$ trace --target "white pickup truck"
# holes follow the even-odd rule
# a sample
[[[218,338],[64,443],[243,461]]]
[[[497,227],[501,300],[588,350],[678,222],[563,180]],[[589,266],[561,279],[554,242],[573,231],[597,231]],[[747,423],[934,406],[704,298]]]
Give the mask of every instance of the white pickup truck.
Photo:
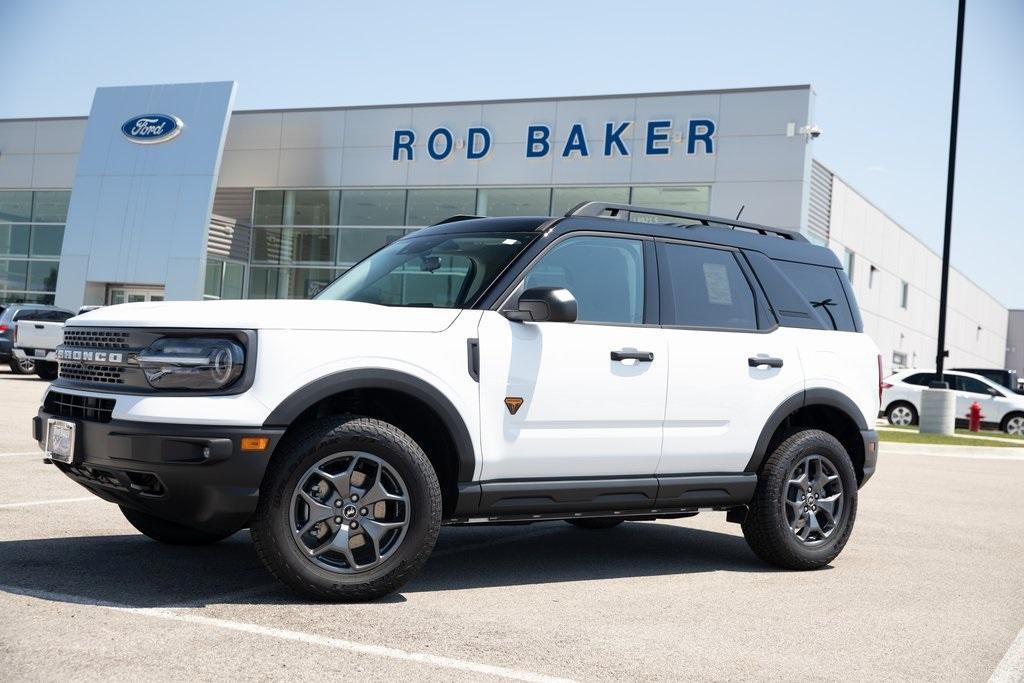
[[[48,381],[56,379],[58,375],[58,367],[56,355],[56,349],[63,341],[64,322],[75,314],[59,309],[41,310],[30,317],[20,319],[15,325],[13,340],[13,354],[16,360],[31,360],[35,362],[35,372],[41,378]]]

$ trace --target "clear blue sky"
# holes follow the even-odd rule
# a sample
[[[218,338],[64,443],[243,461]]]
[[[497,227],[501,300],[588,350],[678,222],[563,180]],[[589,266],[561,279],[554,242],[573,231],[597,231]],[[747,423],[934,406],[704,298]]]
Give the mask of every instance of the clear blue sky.
[[[941,249],[956,8],[955,0],[774,2],[729,0],[714,2],[555,2],[551,1],[301,2],[178,0],[172,3],[113,0],[0,0],[0,118],[87,114],[96,86],[210,80],[237,80],[239,109],[619,93],[812,83],[817,93],[816,122],[825,132],[815,143],[814,155],[937,251]],[[953,264],[1010,307],[1024,307],[1024,0],[968,0],[953,256]]]

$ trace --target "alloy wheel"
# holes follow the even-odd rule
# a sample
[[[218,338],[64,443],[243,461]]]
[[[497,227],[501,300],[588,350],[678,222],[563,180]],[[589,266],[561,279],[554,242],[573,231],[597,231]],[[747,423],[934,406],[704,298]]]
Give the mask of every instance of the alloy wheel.
[[[348,574],[366,571],[381,564],[395,553],[405,536],[410,522],[410,501],[407,487],[395,469],[378,457],[364,452],[342,452],[325,457],[308,469],[299,479],[292,494],[289,510],[289,527],[296,544],[304,555],[320,567],[329,571]]]
[[[909,407],[902,405],[894,407],[890,412],[889,417],[891,423],[898,426],[908,426],[912,424],[913,420],[913,412]]]
[[[1006,426],[1006,433],[1013,435],[1024,435],[1024,416],[1014,416],[1007,421]]]
[[[18,359],[18,365],[21,371],[25,374],[31,374],[35,372],[35,361],[28,359]]]
[[[825,457],[814,454],[802,458],[790,471],[786,481],[783,505],[785,517],[790,530],[801,544],[813,546],[822,544],[839,528],[845,505],[842,481],[837,468]]]

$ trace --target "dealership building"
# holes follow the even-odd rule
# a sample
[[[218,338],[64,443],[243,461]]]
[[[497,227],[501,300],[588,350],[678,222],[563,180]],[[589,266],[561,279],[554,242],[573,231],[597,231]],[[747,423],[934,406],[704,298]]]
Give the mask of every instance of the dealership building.
[[[579,97],[234,112],[234,82],[98,88],[88,117],[0,120],[0,302],[38,301],[67,307],[165,299],[310,297],[363,256],[409,232],[454,215],[559,215],[584,200],[602,200],[733,217],[793,229],[834,250],[846,268],[861,306],[865,327],[881,348],[886,369],[933,366],[941,258],[815,158],[814,90],[808,85],[762,88]],[[1004,367],[1009,348],[1024,348],[1024,341],[1008,340],[1009,310],[955,269],[950,280],[948,339],[951,365]]]

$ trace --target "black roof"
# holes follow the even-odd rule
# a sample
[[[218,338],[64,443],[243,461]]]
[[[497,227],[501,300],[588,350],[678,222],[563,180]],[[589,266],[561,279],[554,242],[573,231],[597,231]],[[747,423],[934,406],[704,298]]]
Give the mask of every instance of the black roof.
[[[774,234],[766,235],[743,229],[735,229],[721,225],[679,225],[630,221],[604,217],[576,216],[555,218],[547,216],[521,217],[478,217],[458,216],[413,233],[410,237],[443,234],[474,234],[494,232],[534,232],[552,228],[556,234],[582,230],[598,230],[606,232],[678,239],[715,245],[720,245],[761,252],[770,258],[840,268],[838,257],[829,249],[801,240],[786,239]]]

